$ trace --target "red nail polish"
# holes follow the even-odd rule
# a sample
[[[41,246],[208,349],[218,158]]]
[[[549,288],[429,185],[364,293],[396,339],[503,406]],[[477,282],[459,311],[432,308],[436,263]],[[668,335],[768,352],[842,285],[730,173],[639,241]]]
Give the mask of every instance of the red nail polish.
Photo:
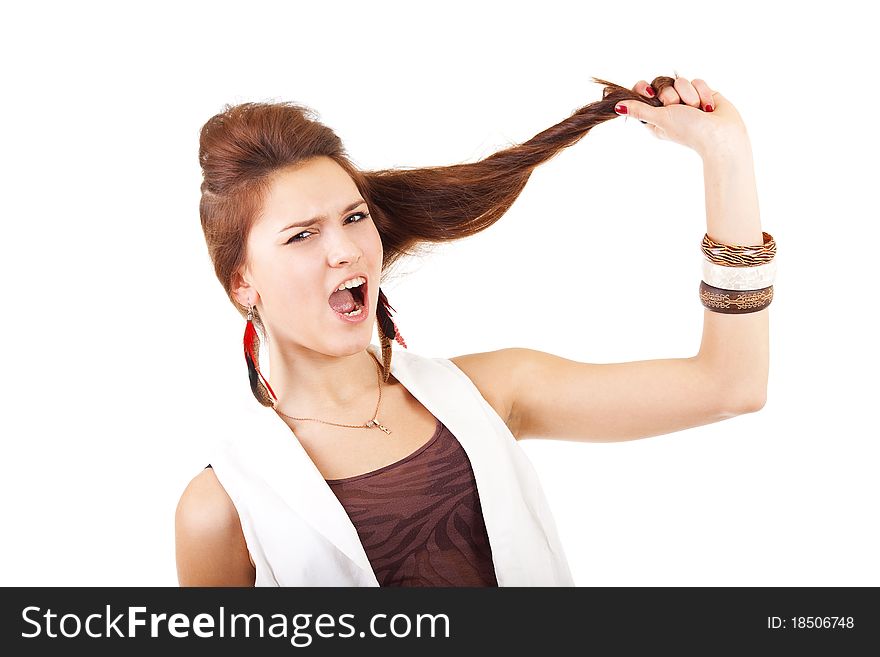
[[[623,115],[628,113],[627,107],[622,105],[616,105],[614,109],[616,113]]]
[[[706,111],[709,112],[713,112],[714,110],[713,106],[711,105],[706,105]]]
[[[649,86],[646,88],[646,92],[648,96],[653,98],[655,95],[655,93],[651,86]]]

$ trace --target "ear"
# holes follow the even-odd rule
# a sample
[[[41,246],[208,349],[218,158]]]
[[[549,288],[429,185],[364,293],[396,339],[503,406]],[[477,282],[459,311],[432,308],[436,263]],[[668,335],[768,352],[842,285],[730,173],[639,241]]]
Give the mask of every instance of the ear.
[[[232,284],[232,291],[233,297],[238,303],[247,308],[258,303],[259,299],[259,295],[253,286],[250,282],[250,274],[246,267],[244,267],[233,275]]]

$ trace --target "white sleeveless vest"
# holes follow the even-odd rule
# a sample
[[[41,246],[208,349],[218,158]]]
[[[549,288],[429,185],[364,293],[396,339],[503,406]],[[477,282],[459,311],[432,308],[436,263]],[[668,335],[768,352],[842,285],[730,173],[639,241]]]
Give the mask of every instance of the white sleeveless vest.
[[[256,567],[256,586],[379,586],[356,529],[345,510],[290,428],[273,410],[253,403],[245,412],[246,426],[230,430],[231,437],[217,445],[209,462],[236,507],[247,546]],[[401,348],[393,352],[391,371],[404,387],[448,428],[461,444],[472,466],[499,586],[575,586],[555,524],[534,468],[508,428],[466,374],[448,359],[419,356]],[[370,343],[368,350],[381,362],[381,348]]]

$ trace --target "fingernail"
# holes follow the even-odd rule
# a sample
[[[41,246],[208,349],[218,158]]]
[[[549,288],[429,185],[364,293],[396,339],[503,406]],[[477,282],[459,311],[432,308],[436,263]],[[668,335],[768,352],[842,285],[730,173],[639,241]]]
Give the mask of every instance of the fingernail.
[[[620,115],[624,115],[628,113],[627,107],[619,104],[614,107],[616,113]]]
[[[651,86],[649,86],[646,88],[646,92],[649,97],[654,97],[655,95],[655,93]]]
[[[710,104],[711,105],[706,105],[706,111],[709,112],[713,112],[714,110],[713,106]]]

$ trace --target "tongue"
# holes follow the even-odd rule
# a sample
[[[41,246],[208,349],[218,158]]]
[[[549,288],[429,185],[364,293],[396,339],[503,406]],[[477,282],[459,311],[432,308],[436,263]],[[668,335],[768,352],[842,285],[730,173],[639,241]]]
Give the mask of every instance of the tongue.
[[[335,291],[329,298],[328,303],[335,311],[341,313],[350,312],[356,309],[356,304],[352,292],[348,289]]]

